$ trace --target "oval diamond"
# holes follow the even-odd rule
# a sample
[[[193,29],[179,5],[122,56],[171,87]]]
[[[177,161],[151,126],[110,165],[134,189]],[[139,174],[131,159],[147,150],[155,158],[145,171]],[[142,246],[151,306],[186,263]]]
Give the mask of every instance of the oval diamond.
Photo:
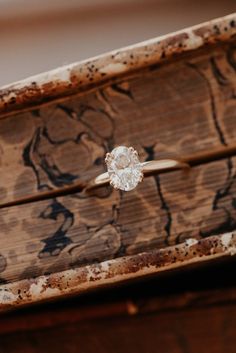
[[[112,152],[107,154],[106,158],[106,162],[111,185],[115,188],[126,191],[129,191],[135,188],[142,179],[143,177],[142,168],[141,164],[139,160],[137,151],[130,147],[120,146],[112,150]]]

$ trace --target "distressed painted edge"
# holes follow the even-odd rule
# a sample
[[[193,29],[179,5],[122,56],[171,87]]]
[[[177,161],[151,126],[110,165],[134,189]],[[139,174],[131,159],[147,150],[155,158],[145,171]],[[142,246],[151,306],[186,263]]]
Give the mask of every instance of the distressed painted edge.
[[[112,260],[105,261],[99,264],[95,264],[48,275],[40,276],[35,279],[29,279],[11,283],[0,286],[0,311],[28,304],[37,303],[42,301],[56,299],[68,295],[77,295],[89,290],[122,282],[133,279],[155,274],[169,270],[183,267],[192,264],[201,263],[207,261],[212,261],[218,258],[227,257],[236,255],[236,232],[231,232],[218,236],[214,236],[199,240],[193,239],[186,240],[185,243],[136,255],[119,258]]]
[[[21,109],[25,109],[73,94],[85,91],[123,75],[128,74],[145,67],[159,63],[173,56],[196,49],[208,44],[227,41],[233,38],[236,34],[236,13],[217,19],[173,33],[156,38],[117,50],[83,61],[64,66],[51,71],[34,76],[10,85],[5,86],[0,89],[0,113],[2,116]]]

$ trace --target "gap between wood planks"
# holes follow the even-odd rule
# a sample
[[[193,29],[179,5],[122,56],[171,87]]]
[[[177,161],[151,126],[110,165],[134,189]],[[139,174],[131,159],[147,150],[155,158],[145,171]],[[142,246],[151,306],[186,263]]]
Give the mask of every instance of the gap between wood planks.
[[[25,204],[33,202],[45,200],[61,196],[65,196],[80,192],[84,190],[86,186],[86,182],[78,181],[73,184],[74,185],[65,186],[59,189],[51,190],[40,193],[36,195],[29,196],[8,202],[0,204],[0,209],[7,207],[11,207],[13,206]],[[184,162],[189,163],[190,167],[194,167],[199,165],[204,164],[231,157],[236,155],[236,144],[235,146],[231,146],[217,149],[212,151],[203,152],[196,154],[180,159]],[[158,173],[171,172],[164,170]],[[150,176],[154,174],[150,174]],[[173,169],[170,170],[173,171]]]

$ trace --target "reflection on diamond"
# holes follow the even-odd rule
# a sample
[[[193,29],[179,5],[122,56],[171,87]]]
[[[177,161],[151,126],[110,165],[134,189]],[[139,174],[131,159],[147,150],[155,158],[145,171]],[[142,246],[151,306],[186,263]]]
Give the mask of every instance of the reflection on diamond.
[[[111,184],[116,188],[126,191],[129,191],[135,188],[142,179],[143,175],[141,168],[142,169],[138,156],[137,152],[132,147],[128,148],[124,146],[120,146],[115,148],[111,153],[107,154],[106,161],[107,166]]]

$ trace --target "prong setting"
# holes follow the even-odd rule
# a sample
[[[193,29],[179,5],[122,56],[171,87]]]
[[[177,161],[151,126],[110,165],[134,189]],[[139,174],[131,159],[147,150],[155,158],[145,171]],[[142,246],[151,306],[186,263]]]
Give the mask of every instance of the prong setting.
[[[107,164],[110,160],[111,162],[112,157],[111,153],[106,153],[105,161]]]
[[[143,180],[143,176],[141,164],[138,157],[138,152],[132,147],[119,146],[114,149],[111,153],[107,153],[106,156],[105,161],[107,165],[110,181],[110,185],[117,189],[123,190],[125,191],[129,191],[133,189]]]
[[[143,173],[140,175],[139,182],[142,182],[144,178],[144,175]]]

